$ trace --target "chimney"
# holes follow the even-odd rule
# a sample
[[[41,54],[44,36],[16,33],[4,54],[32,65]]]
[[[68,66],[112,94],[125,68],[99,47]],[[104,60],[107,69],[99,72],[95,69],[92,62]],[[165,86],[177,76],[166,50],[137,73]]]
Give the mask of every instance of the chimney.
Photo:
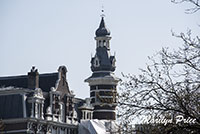
[[[28,88],[33,89],[39,88],[39,74],[37,68],[36,70],[34,65],[29,73],[28,71]]]

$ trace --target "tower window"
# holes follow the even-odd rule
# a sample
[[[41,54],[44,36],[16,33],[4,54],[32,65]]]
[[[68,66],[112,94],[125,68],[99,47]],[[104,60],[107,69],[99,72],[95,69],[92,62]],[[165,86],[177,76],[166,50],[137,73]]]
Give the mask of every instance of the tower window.
[[[101,41],[99,41],[98,45],[100,48],[101,44]]]
[[[96,57],[94,61],[94,67],[99,67],[99,61],[97,57]]]
[[[103,44],[103,46],[106,46],[106,41],[104,39]]]

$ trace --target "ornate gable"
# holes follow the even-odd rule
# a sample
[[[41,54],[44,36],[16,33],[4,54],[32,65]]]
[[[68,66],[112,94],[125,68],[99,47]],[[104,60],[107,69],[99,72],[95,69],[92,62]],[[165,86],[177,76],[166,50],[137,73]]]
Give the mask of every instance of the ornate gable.
[[[68,95],[72,93],[70,92],[68,84],[66,77],[67,70],[65,66],[60,66],[58,69],[58,78],[55,89],[56,91],[60,91],[62,94],[61,98],[62,97],[65,95]]]

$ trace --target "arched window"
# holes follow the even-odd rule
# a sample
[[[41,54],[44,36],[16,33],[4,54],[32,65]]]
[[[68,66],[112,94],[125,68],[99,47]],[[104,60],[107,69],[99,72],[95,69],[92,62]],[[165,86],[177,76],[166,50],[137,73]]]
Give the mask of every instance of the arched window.
[[[103,46],[106,46],[106,42],[107,41],[103,40]]]
[[[99,40],[98,45],[98,47],[101,47],[101,40]]]

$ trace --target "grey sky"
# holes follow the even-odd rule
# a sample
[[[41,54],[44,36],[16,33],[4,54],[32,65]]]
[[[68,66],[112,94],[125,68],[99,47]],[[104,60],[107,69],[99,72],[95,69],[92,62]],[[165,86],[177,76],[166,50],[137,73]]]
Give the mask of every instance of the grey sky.
[[[90,65],[91,53],[94,55],[95,51],[95,45],[94,34],[99,25],[101,12],[102,0],[15,0],[0,0],[0,76],[21,75],[25,74],[31,69],[32,64],[38,68],[40,73],[56,72],[60,65],[65,65],[68,70],[67,76],[70,88],[75,91],[76,96],[84,98],[89,95],[89,87],[83,80],[91,75]],[[126,0],[103,0],[106,17],[105,19],[107,27],[110,29],[112,38],[111,43],[111,50],[112,54],[116,53],[117,64],[116,75],[121,78],[121,72],[135,74],[139,73],[138,68],[144,68],[147,61],[147,57],[152,55],[163,47],[168,47],[174,49],[178,47],[183,43],[171,36],[171,28],[175,33],[186,32],[190,27],[195,35],[200,35],[198,24],[200,24],[200,14],[198,13],[189,15],[184,13],[184,9],[189,6],[185,4],[179,5],[173,4],[168,0],[150,0],[146,1]]]

